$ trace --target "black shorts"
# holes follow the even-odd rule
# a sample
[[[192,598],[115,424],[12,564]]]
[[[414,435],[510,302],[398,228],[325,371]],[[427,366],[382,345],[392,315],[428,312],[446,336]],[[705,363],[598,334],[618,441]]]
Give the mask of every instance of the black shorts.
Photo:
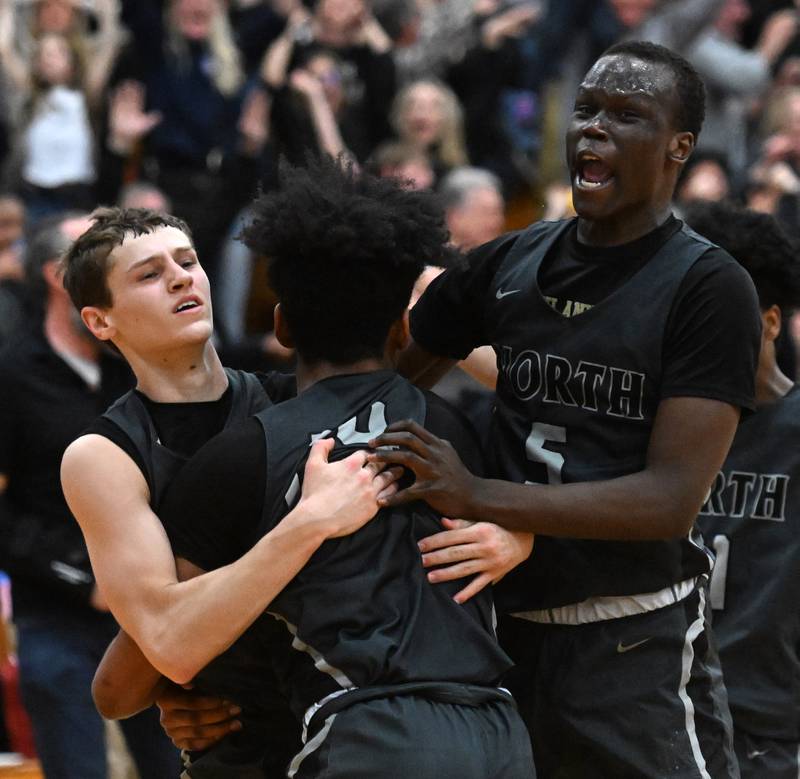
[[[501,643],[518,665],[505,682],[514,695],[531,734],[539,779],[627,779],[631,777],[654,779],[738,779],[739,773],[733,749],[730,715],[715,648],[709,637],[704,590],[699,588],[679,602],[643,614],[576,625],[545,624],[509,617],[502,619],[498,632]]]
[[[288,776],[298,779],[535,779],[535,774],[528,735],[512,701],[494,700],[476,705],[443,702],[415,695],[402,695],[362,701],[335,713],[314,718],[308,732],[305,746],[292,762]]]
[[[184,767],[181,779],[281,779],[286,776],[287,765],[300,746],[300,725],[288,710],[277,705],[262,716],[253,716],[246,710],[236,718],[242,722],[242,730],[228,735],[205,752],[183,753]]]
[[[797,741],[777,740],[748,734],[738,729],[734,729],[734,742],[739,763],[742,779],[798,779],[800,775],[800,745]]]

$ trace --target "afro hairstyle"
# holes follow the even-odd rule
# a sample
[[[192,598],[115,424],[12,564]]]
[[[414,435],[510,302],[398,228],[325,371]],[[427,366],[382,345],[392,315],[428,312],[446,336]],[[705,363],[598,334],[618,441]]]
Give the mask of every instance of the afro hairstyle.
[[[262,194],[252,206],[252,222],[244,228],[241,238],[250,249],[267,259],[270,283],[278,299],[299,355],[307,362],[328,362],[339,365],[382,356],[389,330],[407,308],[414,282],[427,264],[442,264],[448,235],[441,208],[433,193],[405,190],[395,181],[362,173],[340,159],[307,157],[304,167],[281,163],[278,190]]]
[[[784,312],[789,312],[800,307],[800,257],[797,242],[786,234],[774,217],[729,203],[728,202],[694,202],[687,207],[684,217],[690,227],[728,252],[749,274],[753,280],[763,311],[776,304]]]

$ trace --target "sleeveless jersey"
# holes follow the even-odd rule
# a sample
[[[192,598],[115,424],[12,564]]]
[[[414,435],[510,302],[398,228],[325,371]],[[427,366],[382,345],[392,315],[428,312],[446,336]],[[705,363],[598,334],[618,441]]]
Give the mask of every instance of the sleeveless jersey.
[[[730,452],[697,521],[709,546],[717,553],[710,589],[714,631],[717,636],[724,675],[735,726],[750,734],[773,739],[800,740],[800,386],[796,385],[784,398],[741,421]]]
[[[135,391],[131,390],[116,401],[103,415],[123,431],[133,443],[145,468],[144,475],[150,491],[150,504],[156,512],[166,489],[188,458],[161,444],[153,421],[144,404]],[[225,368],[231,393],[231,405],[224,427],[245,419],[270,405],[271,401],[258,378],[243,371]]]
[[[268,608],[284,633],[281,645],[272,647],[276,677],[284,682],[293,708],[298,715],[325,696],[354,687],[435,681],[493,685],[511,665],[495,641],[491,595],[487,590],[461,606],[451,599],[465,582],[431,585],[422,566],[417,541],[441,529],[440,516],[422,502],[383,511],[353,535],[326,541]],[[256,415],[264,427],[268,468],[263,515],[257,538],[272,529],[292,507],[299,496],[302,473],[311,442],[323,437],[335,437],[334,458],[346,456],[396,421],[410,419],[425,423],[426,405],[424,393],[391,371],[332,378],[319,382],[293,400],[268,408]],[[446,429],[436,433],[446,438]]]
[[[501,478],[517,482],[554,484],[606,480],[643,470],[647,449],[659,399],[662,373],[661,347],[671,307],[686,272],[713,244],[684,227],[671,237],[635,275],[609,296],[578,316],[564,317],[545,301],[538,284],[538,273],[545,255],[572,222],[538,223],[522,233],[496,273],[485,300],[484,319],[488,335],[498,358],[497,402],[491,432],[493,472]],[[538,535],[535,552],[527,562],[500,583],[497,604],[507,611],[550,608],[579,602],[593,596],[622,596],[655,592],[710,570],[710,558],[697,539],[646,542],[557,539]]]

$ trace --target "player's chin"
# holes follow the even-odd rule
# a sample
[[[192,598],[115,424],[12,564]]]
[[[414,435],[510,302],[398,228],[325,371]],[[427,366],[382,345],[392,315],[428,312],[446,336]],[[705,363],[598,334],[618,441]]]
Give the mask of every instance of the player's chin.
[[[210,339],[213,334],[213,325],[209,320],[203,319],[189,324],[182,328],[180,333],[176,334],[179,340],[186,343],[201,343]]]
[[[610,209],[616,188],[616,180],[613,176],[602,182],[592,182],[586,181],[577,173],[572,180],[572,193],[573,205],[577,213],[583,218],[596,218],[603,215]]]

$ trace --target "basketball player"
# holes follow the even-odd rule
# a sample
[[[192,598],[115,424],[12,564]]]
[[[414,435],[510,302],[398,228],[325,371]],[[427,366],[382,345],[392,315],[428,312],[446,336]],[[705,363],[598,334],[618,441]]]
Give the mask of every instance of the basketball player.
[[[328,443],[312,449],[304,498],[276,532],[268,534],[245,556],[231,565],[187,583],[177,583],[174,559],[157,513],[165,486],[192,453],[222,428],[272,404],[259,382],[249,375],[223,369],[211,343],[212,313],[208,280],[198,261],[187,226],[174,217],[138,209],[97,212],[93,226],[74,243],[64,262],[64,282],[87,327],[100,339],[111,342],[129,362],[137,378],[137,390],[123,398],[92,430],[69,446],[61,466],[64,494],[84,533],[97,582],[117,620],[154,666],[179,681],[186,681],[235,640],[329,536],[352,531],[375,514],[375,498],[392,477],[363,468],[362,452],[339,463],[326,464]],[[118,641],[125,645],[132,643],[124,635]]]
[[[408,447],[376,453],[376,460],[406,465],[416,473],[416,483],[386,503],[423,499],[449,516],[491,516],[499,525],[539,533],[533,557],[501,583],[497,605],[510,614],[500,638],[521,668],[513,686],[532,733],[537,770],[543,777],[737,777],[728,711],[706,627],[706,585],[712,561],[691,526],[733,438],[741,407],[752,407],[760,320],[755,292],[745,271],[720,249],[684,228],[669,209],[678,173],[694,148],[704,115],[704,84],[688,63],[662,46],[632,42],[611,47],[590,69],[579,87],[565,142],[577,220],[536,224],[473,251],[466,268],[449,270],[433,282],[412,312],[413,341],[403,366],[408,376],[434,370],[439,361],[463,357],[478,345],[491,344],[497,354],[499,375],[491,445],[495,481],[472,476],[449,446],[413,423],[393,427],[372,444]],[[461,553],[458,547],[427,552],[426,562],[457,562]]]
[[[336,440],[336,454],[360,449],[391,421],[411,416],[449,439],[464,458],[480,469],[480,444],[458,414],[434,395],[418,390],[391,370],[395,354],[407,343],[406,308],[413,284],[426,263],[437,258],[447,237],[442,217],[431,194],[402,190],[393,182],[356,174],[330,160],[309,164],[308,169],[284,169],[281,191],[263,197],[253,206],[255,221],[245,232],[246,244],[269,259],[271,281],[280,302],[275,314],[278,339],[298,350],[298,397],[258,413],[252,420],[222,433],[201,449],[176,478],[165,500],[162,516],[183,568],[214,570],[243,555],[254,540],[280,526],[295,501],[310,441]],[[510,663],[493,636],[491,595],[485,589],[463,606],[453,599],[465,580],[430,586],[419,558],[418,540],[439,529],[439,515],[422,503],[384,513],[349,538],[326,542],[268,607],[268,613],[242,639],[194,680],[196,687],[237,700],[253,700],[263,667],[273,667],[304,726],[304,746],[289,766],[289,777],[457,777],[480,779],[533,777],[529,741],[509,695],[495,685]],[[237,662],[238,675],[222,667]]]
[[[725,249],[750,273],[759,295],[763,328],[756,384],[756,413],[742,420],[728,456],[701,511],[698,523],[707,543],[717,554],[709,591],[714,624],[734,726],[735,746],[744,779],[796,779],[800,772],[800,610],[800,400],[798,386],[780,370],[776,361],[776,342],[781,335],[783,319],[800,306],[800,262],[796,247],[771,216],[717,203],[695,204],[686,215],[689,225]]]

